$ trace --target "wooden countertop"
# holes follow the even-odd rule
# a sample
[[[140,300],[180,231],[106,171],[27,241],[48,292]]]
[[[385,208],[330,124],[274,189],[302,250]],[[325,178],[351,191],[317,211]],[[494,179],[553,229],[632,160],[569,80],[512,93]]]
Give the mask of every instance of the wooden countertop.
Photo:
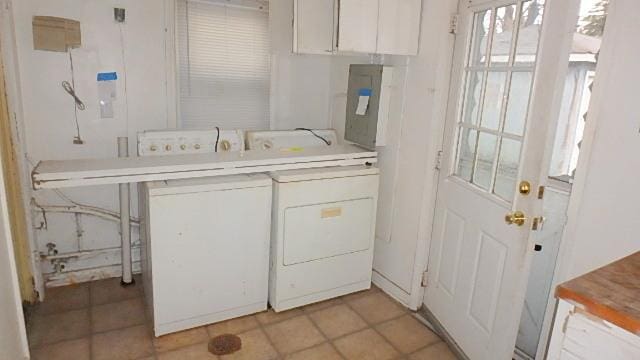
[[[576,303],[592,314],[635,334],[640,336],[640,251],[636,253],[579,277],[559,285],[556,290],[556,297]]]

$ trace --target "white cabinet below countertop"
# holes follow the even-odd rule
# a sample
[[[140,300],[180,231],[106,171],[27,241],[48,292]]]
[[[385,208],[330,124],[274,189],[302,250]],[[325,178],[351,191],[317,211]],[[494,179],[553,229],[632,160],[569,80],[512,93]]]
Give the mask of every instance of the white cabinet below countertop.
[[[419,38],[422,0],[294,0],[293,43],[293,52],[303,54],[369,53],[399,55],[417,55]]]

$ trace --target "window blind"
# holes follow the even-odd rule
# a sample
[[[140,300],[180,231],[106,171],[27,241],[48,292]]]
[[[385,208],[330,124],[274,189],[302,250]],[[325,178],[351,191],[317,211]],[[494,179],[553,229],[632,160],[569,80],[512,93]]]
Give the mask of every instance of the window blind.
[[[269,129],[269,80],[270,74],[268,8],[267,1],[219,1],[211,0],[205,1],[179,0],[177,11],[177,32],[179,92],[179,123],[182,128],[210,128],[216,126],[227,129]]]

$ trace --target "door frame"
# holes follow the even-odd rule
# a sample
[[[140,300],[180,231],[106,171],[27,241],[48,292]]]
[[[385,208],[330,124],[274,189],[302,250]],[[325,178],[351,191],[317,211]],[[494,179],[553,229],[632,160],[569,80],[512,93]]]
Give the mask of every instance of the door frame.
[[[0,0],[0,54],[4,72],[5,90],[7,105],[10,119],[11,135],[17,168],[17,175],[20,185],[26,231],[24,240],[28,243],[23,245],[30,250],[24,259],[17,259],[20,263],[30,267],[30,276],[29,283],[21,286],[33,289],[34,293],[31,298],[23,299],[31,302],[44,299],[44,282],[41,270],[31,212],[31,200],[33,192],[31,185],[30,165],[27,158],[25,138],[26,134],[22,101],[19,66],[16,41],[13,0]]]
[[[0,171],[0,230],[3,232],[0,235],[0,241],[4,241],[4,248],[7,252],[5,255],[8,260],[5,264],[8,268],[8,284],[12,291],[10,296],[14,299],[10,300],[13,304],[12,308],[3,309],[3,311],[11,312],[15,311],[15,318],[11,319],[2,317],[1,332],[11,331],[14,335],[13,341],[19,342],[14,348],[7,351],[16,351],[10,356],[20,356],[24,359],[29,359],[29,348],[26,331],[26,326],[24,316],[22,309],[22,302],[20,292],[20,282],[18,278],[17,266],[12,235],[11,224],[9,217],[8,195],[5,180],[4,171]],[[0,169],[4,170],[5,163],[0,156]]]
[[[556,309],[559,305],[553,289],[561,283],[569,279],[570,256],[575,246],[576,240],[574,235],[577,230],[577,224],[589,170],[589,165],[593,150],[592,146],[600,120],[599,113],[603,105],[601,100],[607,96],[601,90],[602,85],[608,83],[611,71],[612,53],[615,45],[606,39],[613,39],[621,29],[615,26],[615,21],[606,21],[600,53],[601,55],[596,66],[596,76],[593,89],[587,112],[589,116],[584,129],[581,147],[573,183],[569,192],[569,203],[566,216],[567,220],[564,226],[564,230],[561,238],[551,285],[552,290],[548,295],[547,305],[543,321],[541,334],[535,359],[543,359],[547,353],[550,343]],[[580,10],[581,0],[566,0],[572,19],[577,20]],[[609,3],[608,18],[615,13],[617,2],[613,1]]]
[[[543,74],[548,79],[554,79],[552,88],[554,95],[548,101],[542,102],[547,106],[537,105],[538,109],[549,109],[544,114],[530,111],[528,123],[534,122],[536,117],[549,116],[554,113],[546,128],[537,130],[545,133],[546,145],[543,152],[534,156],[542,163],[541,173],[536,176],[527,176],[542,186],[546,186],[548,179],[547,172],[551,159],[553,142],[555,135],[555,125],[560,111],[562,94],[566,75],[577,16],[579,12],[580,0],[546,0],[545,9],[545,18],[542,26],[539,49],[539,54],[545,53],[545,57],[539,57],[534,82]],[[412,292],[412,304],[418,294],[423,307],[426,288],[422,287],[419,279],[424,271],[428,270],[429,255],[432,239],[433,222],[435,218],[435,201],[438,190],[438,180],[430,184],[431,179],[427,179],[424,187],[431,187],[431,191],[424,192],[432,194],[428,202],[424,201],[421,215],[420,226],[421,231],[419,243],[424,243],[423,255],[419,256],[417,260],[424,259],[421,264],[416,263],[416,269],[421,266],[414,281],[414,287],[418,288],[414,296]],[[536,358],[544,354],[552,319],[545,315],[545,322],[538,347]],[[510,0],[460,0],[460,4],[465,2],[474,7],[493,2],[498,5],[504,3],[510,3]],[[441,119],[438,124],[441,128],[438,145],[438,149],[442,150],[444,145],[444,135],[447,119]],[[447,101],[452,92],[451,85],[451,77],[448,77],[446,87]],[[528,243],[532,244],[535,239],[536,232],[530,231]],[[451,63],[449,67],[452,74],[456,70],[452,68],[454,44],[451,49]],[[536,204],[536,212],[542,214],[542,203]],[[536,95],[534,84],[533,101],[541,101],[535,99]],[[562,44],[554,49],[548,47],[556,44]],[[553,294],[551,292],[549,301],[552,305]],[[560,41],[557,34],[565,34]],[[559,254],[557,267],[560,266],[561,259]],[[435,171],[435,177],[439,177],[439,171]],[[558,274],[554,274],[554,283],[557,284],[555,278]],[[548,305],[547,312],[553,307]],[[456,42],[460,37],[456,33]],[[561,252],[565,245],[561,243]],[[535,108],[532,102],[530,108]]]

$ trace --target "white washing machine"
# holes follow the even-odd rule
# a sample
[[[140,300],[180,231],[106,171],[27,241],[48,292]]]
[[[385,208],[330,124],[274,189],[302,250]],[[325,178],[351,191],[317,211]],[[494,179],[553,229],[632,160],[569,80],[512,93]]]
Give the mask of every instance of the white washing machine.
[[[273,180],[273,197],[269,294],[269,301],[274,310],[281,311],[370,288],[371,282],[375,224],[379,177],[379,169],[369,166],[348,166],[284,171],[269,173]],[[336,133],[331,130],[314,130],[312,134],[308,131],[252,132],[247,133],[248,150],[261,144],[271,144],[265,148],[277,149],[301,148],[308,146],[331,146],[336,143]],[[318,136],[332,140],[331,145],[319,141]],[[298,142],[291,140],[298,137]]]
[[[271,223],[272,179],[264,174],[252,174],[151,182],[139,184],[142,250],[141,255],[145,298],[156,336],[262,311],[267,309],[270,229]],[[190,138],[181,134],[180,140],[164,135],[162,143],[157,136],[153,143],[157,149],[167,144],[199,144],[205,137]]]

